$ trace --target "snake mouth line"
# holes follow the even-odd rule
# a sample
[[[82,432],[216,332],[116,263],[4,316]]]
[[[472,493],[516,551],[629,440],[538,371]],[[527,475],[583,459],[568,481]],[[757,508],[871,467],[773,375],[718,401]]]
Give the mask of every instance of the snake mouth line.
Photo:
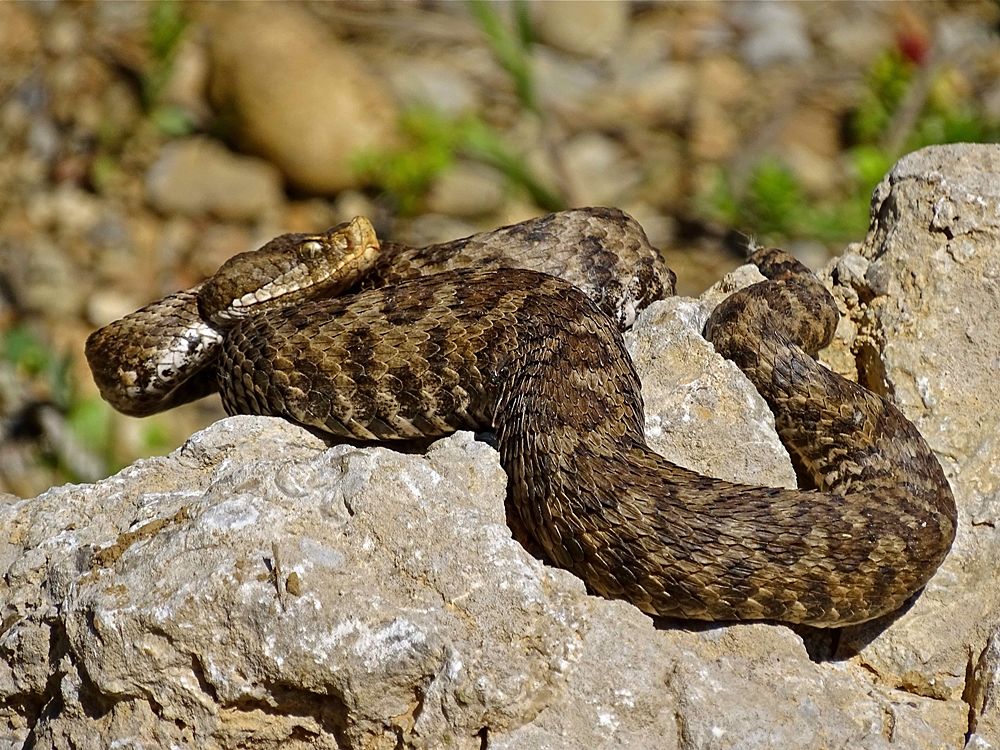
[[[213,324],[224,329],[265,309],[293,304],[297,301],[339,294],[351,286],[372,267],[380,251],[380,244],[370,220],[363,217],[357,217],[318,235],[295,235],[291,243],[270,242],[259,250],[241,254],[229,260],[207,284],[200,294],[202,310],[210,310],[208,316]],[[268,277],[262,278],[257,268],[268,268]]]

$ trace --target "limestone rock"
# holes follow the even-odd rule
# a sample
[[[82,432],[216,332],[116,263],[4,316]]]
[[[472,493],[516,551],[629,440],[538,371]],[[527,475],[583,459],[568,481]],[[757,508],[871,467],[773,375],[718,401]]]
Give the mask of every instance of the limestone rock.
[[[717,355],[711,345],[701,337],[701,331],[715,303],[681,298],[672,298],[652,305],[642,312],[633,330],[626,334],[626,344],[642,381],[646,418],[646,436],[652,448],[675,463],[710,476],[751,484],[794,487],[796,480],[788,455],[777,436],[772,415],[763,399],[735,366]],[[739,276],[729,292],[746,285]]]
[[[959,509],[959,527],[953,551],[912,608],[891,623],[879,622],[845,630],[841,643],[842,652],[877,673],[886,683],[944,700],[957,700],[970,690],[970,674],[984,681],[982,665],[996,662],[982,657],[1000,622],[1000,571],[996,563],[1000,541],[1000,424],[998,420],[1000,347],[995,334],[1000,323],[1000,145],[953,145],[927,148],[904,157],[874,191],[871,231],[854,255],[833,262],[826,271],[855,331],[851,345],[841,339],[836,350],[853,356],[862,382],[888,393],[923,434],[940,459],[954,491]],[[981,735],[995,745],[1000,739],[994,728]],[[995,728],[995,718],[983,725]]]
[[[1000,716],[998,716],[998,697],[1000,697],[1000,636],[1000,631],[994,630],[988,639],[986,647],[979,656],[970,680],[968,700],[971,708],[969,732],[971,733],[969,747],[992,747],[991,739],[995,742],[1000,735]]]
[[[579,624],[578,601],[547,591],[567,574],[546,569],[512,542],[503,517],[504,476],[489,447],[461,434],[420,457],[342,446],[325,452],[320,441],[298,428],[267,418],[235,418],[196,435],[171,458],[141,462],[99,486],[100,496],[69,485],[4,509],[5,523],[31,551],[8,568],[5,610],[18,613],[4,640],[10,657],[0,681],[6,699],[28,690],[43,702],[62,701],[68,708],[35,732],[47,743],[75,737],[82,747],[101,747],[145,727],[163,745],[191,738],[233,748],[246,732],[272,745],[308,737],[318,746],[393,747],[398,736],[418,745],[453,733],[462,747],[479,747],[476,735],[484,722],[497,731],[529,721],[560,687]],[[63,680],[47,689],[44,677],[54,648]],[[94,720],[84,720],[84,708],[95,699],[115,706]],[[484,640],[483,619],[502,628]],[[7,568],[13,547],[8,539],[3,560]],[[58,622],[46,612],[59,603]],[[478,500],[459,508],[465,494]]]
[[[277,165],[293,185],[307,191],[330,193],[358,185],[351,161],[360,151],[383,148],[393,142],[397,114],[383,83],[299,5],[279,3],[241,3],[212,7],[207,19],[211,34],[211,98],[235,128],[239,140]]]
[[[782,626],[692,627],[675,624],[662,631],[631,605],[588,596],[579,579],[536,561],[511,539],[503,514],[504,477],[493,450],[464,432],[436,443],[423,456],[341,446],[328,449],[313,435],[274,418],[237,417],[218,422],[168,458],[144,460],[98,485],[58,487],[33,500],[10,499],[1,507],[4,624],[0,681],[4,720],[12,742],[23,741],[30,728],[35,747],[105,747],[137,736],[168,744],[239,748],[250,736],[257,747],[482,747],[722,747],[778,745],[887,747],[889,733],[915,748],[957,745],[965,728],[966,706],[884,689],[863,668],[811,662],[799,635]]]
[[[30,702],[36,746],[104,747],[133,735],[152,738],[160,745],[193,741],[202,746],[235,747],[249,734],[259,746],[372,747],[436,747],[448,736],[456,747],[479,748],[484,738],[497,747],[695,747],[714,739],[740,736],[764,712],[778,742],[803,733],[844,746],[877,735],[894,698],[868,699],[869,679],[863,671],[818,676],[797,635],[776,625],[723,630],[656,632],[651,621],[628,604],[589,597],[571,574],[543,566],[512,541],[502,518],[504,479],[492,450],[463,433],[436,443],[424,457],[342,446],[326,450],[318,439],[279,420],[238,416],[198,434],[170,458],[143,461],[93,488],[66,487],[3,507],[6,630],[0,686],[6,705]],[[941,735],[918,723],[900,728],[931,748]],[[792,692],[763,707],[757,698],[772,682]],[[827,709],[824,696],[837,690],[855,702]],[[677,734],[677,716],[684,712],[687,736]],[[806,694],[814,711],[802,714],[797,707]],[[941,710],[936,702],[923,698],[919,710]],[[86,707],[106,706],[94,717]]]

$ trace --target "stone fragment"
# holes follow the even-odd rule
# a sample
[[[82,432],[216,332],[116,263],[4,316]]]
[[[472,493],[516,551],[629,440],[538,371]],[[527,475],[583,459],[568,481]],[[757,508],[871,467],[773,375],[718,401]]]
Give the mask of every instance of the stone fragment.
[[[69,317],[77,315],[83,307],[86,290],[75,281],[81,272],[74,261],[44,234],[24,241],[0,239],[0,265],[3,269],[6,295],[12,297],[21,311],[47,314],[58,317]]]
[[[598,71],[589,66],[580,65],[579,60],[551,48],[539,45],[533,48],[530,61],[537,98],[543,108],[554,113],[561,113],[563,117],[573,117],[572,113],[585,111],[591,100],[600,96],[601,77]]]
[[[211,214],[221,219],[251,221],[276,212],[282,200],[281,177],[274,167],[262,159],[234,154],[213,140],[200,136],[172,142],[166,146],[146,175],[146,192],[150,204],[162,213],[198,216]]]
[[[416,58],[388,60],[387,81],[392,87],[395,98],[405,107],[426,107],[447,116],[456,117],[476,110],[480,105],[480,95],[466,71],[457,68],[451,61]]]
[[[2,3],[0,7],[0,55],[9,64],[31,59],[37,54],[42,43],[37,20],[27,7],[12,3]]]
[[[691,102],[695,92],[695,76],[692,66],[684,63],[667,64],[651,70],[626,86],[625,101],[628,114],[651,124],[663,127],[680,128],[686,123],[690,114]]]
[[[575,136],[564,145],[561,150],[570,193],[574,205],[617,205],[621,203],[628,190],[639,183],[641,176],[634,160],[616,140],[599,133],[587,132]]]
[[[629,23],[629,4],[610,0],[564,0],[560,2],[536,2],[532,7],[535,30],[543,42],[564,51],[583,56],[601,58],[610,56],[627,36]]]
[[[729,5],[736,21],[745,28],[745,34],[741,47],[743,58],[752,67],[758,68],[775,63],[801,63],[810,59],[813,52],[802,10],[794,4],[775,2],[755,2]]]
[[[1000,715],[998,715],[998,700],[1000,696],[1000,631],[995,630],[990,634],[985,647],[973,664],[971,658],[972,675],[967,687],[968,694],[966,698],[970,704],[969,743],[966,747],[993,747],[1000,737]]]
[[[181,108],[190,116],[201,122],[207,119],[209,110],[206,100],[208,76],[210,66],[207,48],[187,37],[179,44],[172,63],[170,75],[165,84],[161,97],[162,101]]]
[[[735,61],[723,56],[717,56],[705,60],[698,66],[694,89],[700,93],[691,102],[689,143],[691,151],[699,161],[719,161],[731,156],[736,150],[740,141],[739,123],[732,120],[732,114],[745,101],[750,89],[750,79],[745,69]]]
[[[819,27],[819,34],[824,46],[830,50],[836,58],[859,69],[866,69],[877,56],[884,53],[892,44],[892,24],[881,23],[867,14],[863,14],[852,18],[842,18],[832,19]]]
[[[473,162],[458,162],[443,172],[433,183],[426,198],[426,208],[431,212],[460,217],[476,217],[496,212],[501,209],[505,196],[505,180],[503,174],[491,167]]]
[[[97,290],[91,294],[86,303],[86,318],[93,326],[98,327],[105,325],[130,313],[142,306],[139,301],[132,297],[123,295],[115,291],[109,290]]]

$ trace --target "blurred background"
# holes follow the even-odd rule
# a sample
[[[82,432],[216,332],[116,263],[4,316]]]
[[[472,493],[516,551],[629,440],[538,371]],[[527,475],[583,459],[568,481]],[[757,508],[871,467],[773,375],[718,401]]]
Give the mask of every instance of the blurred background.
[[[747,235],[786,246],[814,268],[865,234],[871,189],[900,154],[931,143],[996,140],[1000,134],[1000,10],[995,2],[912,3],[427,2],[181,3],[160,2],[0,2],[0,490],[29,498],[56,483],[100,479],[141,456],[169,452],[194,430],[223,415],[215,397],[143,421],[117,415],[99,399],[83,358],[83,342],[91,330],[213,272],[225,259],[287,231],[316,231],[359,214],[371,217],[382,237],[417,243],[447,240],[568,206],[614,205],[633,213],[678,274],[680,294],[696,294],[739,263]]]

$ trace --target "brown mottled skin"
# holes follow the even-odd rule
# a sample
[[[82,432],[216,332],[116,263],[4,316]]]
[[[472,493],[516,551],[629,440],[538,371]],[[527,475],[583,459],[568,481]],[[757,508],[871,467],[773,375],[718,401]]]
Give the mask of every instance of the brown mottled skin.
[[[368,223],[336,228],[321,236],[348,254],[339,264],[375,288],[344,296],[289,304],[268,300],[265,309],[222,331],[199,378],[215,377],[228,413],[272,414],[340,436],[373,441],[439,435],[463,428],[495,428],[515,512],[545,553],[602,595],[626,599],[650,614],[710,620],[772,619],[828,627],[860,622],[895,610],[924,585],[944,558],[954,537],[957,510],[940,466],[912,424],[884,399],[818,365],[812,355],[829,342],[838,316],[832,298],[810,272],[781,250],[761,250],[750,258],[769,280],[735,293],[714,311],[704,331],[719,351],[743,369],[773,409],[780,436],[821,488],[819,492],[748,486],[712,479],[673,465],[645,445],[640,384],[620,336],[637,309],[673,289],[673,280],[633,219],[614,209],[583,209],[557,214],[452,243],[422,248],[386,246],[367,271],[373,240]],[[91,336],[86,353],[104,394],[114,405],[142,413],[170,406],[202,390],[174,394],[156,378],[154,329],[163,330],[157,303]],[[287,234],[266,247],[291,248],[310,239]],[[239,277],[239,263],[255,264],[247,253],[230,268]],[[487,269],[449,270],[485,260]],[[149,387],[136,397],[135,382]],[[170,312],[182,303],[161,302]],[[567,274],[574,283],[547,274]]]

